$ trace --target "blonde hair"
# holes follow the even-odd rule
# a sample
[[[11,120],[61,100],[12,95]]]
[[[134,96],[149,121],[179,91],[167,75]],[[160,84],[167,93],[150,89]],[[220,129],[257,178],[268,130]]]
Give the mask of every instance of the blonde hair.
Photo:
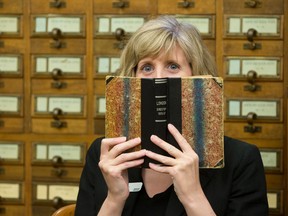
[[[202,40],[200,33],[193,25],[186,23],[178,22],[177,19],[171,16],[161,16],[157,18],[149,20],[132,35],[121,54],[120,61],[119,75],[124,76],[135,76],[135,71],[140,60],[146,57],[157,56],[163,52],[169,53],[177,44],[182,49],[189,63],[190,63],[193,75],[208,75],[217,76],[216,66],[214,60]]]

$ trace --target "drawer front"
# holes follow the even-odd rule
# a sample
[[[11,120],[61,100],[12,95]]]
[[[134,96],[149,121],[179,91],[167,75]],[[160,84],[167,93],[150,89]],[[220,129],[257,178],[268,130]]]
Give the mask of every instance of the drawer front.
[[[24,184],[23,182],[8,180],[10,181],[1,180],[0,183],[0,188],[1,204],[5,205],[8,204],[8,205],[10,204],[19,205],[24,203],[25,196],[24,198],[24,196],[25,192]]]
[[[31,39],[31,51],[32,53],[43,54],[48,54],[46,53],[53,54],[85,54],[86,50],[86,40],[84,39],[65,39],[57,41],[58,40],[40,38],[38,39]]]
[[[277,82],[283,81],[283,57],[267,57],[263,56],[259,57],[234,56],[224,56],[224,63],[223,68],[225,81],[229,80],[230,81],[247,81],[248,83],[255,84],[262,81],[269,82]]]
[[[249,132],[245,132],[245,127],[250,126],[248,123],[237,122],[233,123],[229,122],[225,122],[224,125],[224,132],[226,136],[229,136],[238,139],[263,139],[261,140],[268,139],[277,139],[282,140],[283,138],[283,124],[275,123],[276,124],[270,123],[256,123],[252,126],[261,127],[261,131],[253,133]]]
[[[80,167],[56,167],[58,168],[39,166],[33,166],[32,169],[32,178],[35,180],[40,180],[67,181],[79,181],[82,172],[82,168]]]
[[[144,14],[148,14],[153,13],[153,9],[154,11],[156,7],[155,1],[151,0],[140,1],[138,0],[123,0],[125,1],[119,0],[93,0],[93,6],[95,15],[96,14]]]
[[[224,2],[223,0],[224,8],[224,13],[227,14],[283,14],[283,0],[246,0],[242,1],[234,0],[225,0]]]
[[[121,41],[117,41],[116,39],[95,39],[94,42],[94,53],[100,54],[111,55],[115,55],[120,56],[120,54],[123,49],[125,45],[125,42]]]
[[[6,38],[19,38],[23,37],[23,28],[24,30],[23,23],[23,16],[19,15],[0,14],[0,21],[1,33],[1,37]]]
[[[105,79],[95,79],[94,82],[94,94],[97,95],[105,95],[105,91],[106,85]]]
[[[32,70],[31,76],[34,78],[49,78],[55,80],[59,80],[69,78],[76,78],[80,79],[86,77],[86,68],[87,64],[85,55],[51,55],[48,54],[44,55],[33,55],[31,59],[32,65]]]
[[[23,80],[21,79],[17,79],[1,78],[0,81],[0,89],[1,93],[10,94],[23,94]],[[1,77],[1,73],[0,75]]]
[[[105,118],[95,118],[94,121],[94,133],[100,136],[104,136],[105,132]]]
[[[11,54],[1,54],[0,57],[0,69],[1,67],[0,75],[1,77],[8,78],[12,77],[14,78],[18,78],[23,76],[23,56],[18,54],[13,54],[9,53]],[[2,83],[1,85],[0,83],[0,88],[3,87]],[[19,86],[19,83],[18,84]]]
[[[31,129],[33,133],[40,134],[60,134],[58,135],[65,134],[83,134],[87,133],[87,120],[77,119],[54,120],[52,118],[50,119],[39,119],[33,118],[31,124]]]
[[[187,0],[189,1],[183,0],[182,1],[176,0],[158,0],[158,13],[161,14],[214,14],[215,12],[215,7],[216,1],[214,0],[207,0],[203,1],[199,0]]]
[[[87,85],[85,80],[77,80],[79,79],[72,80],[62,79],[56,80],[50,79],[52,80],[44,79],[33,79],[32,82],[32,92],[35,94],[57,94],[61,93],[66,94],[74,94],[79,95],[87,94]]]
[[[0,215],[3,216],[1,215],[10,216],[16,216],[14,215],[21,216],[26,216],[26,210],[24,206],[22,205],[0,205]]]
[[[22,39],[11,39],[7,38],[7,39],[0,38],[0,53],[7,53],[5,54],[12,53],[18,54],[20,53],[24,53],[25,47],[25,41]]]
[[[0,178],[4,180],[23,180],[24,178],[24,167],[22,166],[14,166],[4,165],[0,165]]]
[[[24,131],[24,119],[19,117],[19,118],[17,117],[13,118],[12,116],[11,118],[5,117],[0,116],[0,133],[23,133]]]
[[[1,0],[0,5],[0,14],[8,14],[23,13],[23,0],[13,0],[15,1],[7,0]]]
[[[33,183],[32,181],[32,200],[33,204],[38,205],[45,205],[57,208],[60,206],[64,203],[68,204],[73,202],[75,203],[77,198],[78,190],[78,183],[65,182],[61,183],[45,182],[34,181]]]
[[[225,81],[224,91],[226,97],[246,97],[259,98],[263,97],[274,98],[272,97],[278,98],[283,97],[283,83],[279,82],[257,82],[253,83],[245,82],[229,81]]]
[[[24,143],[19,141],[9,141],[2,139],[4,140],[0,140],[0,165],[22,165],[24,162]]]
[[[53,167],[82,167],[84,163],[85,157],[86,151],[87,153],[86,143],[78,142],[80,143],[70,142],[65,142],[40,141],[36,142],[33,142],[32,149],[33,154],[32,161],[32,165],[43,165]]]
[[[223,32],[225,38],[234,38],[247,39],[252,42],[261,39],[283,39],[283,21],[284,17],[281,15],[224,15],[224,27]]]
[[[32,0],[30,1],[31,9],[31,13],[49,13],[64,14],[71,13],[69,14],[78,13],[83,13],[87,10],[89,3],[89,1],[81,1],[81,3],[80,4],[78,0],[48,0],[50,1],[44,0]]]
[[[264,40],[259,41],[255,41],[256,45],[256,49],[250,49],[251,42],[245,41],[235,40],[231,41],[225,40],[227,41],[223,41],[223,54],[233,56],[231,55],[244,56],[269,56],[273,57],[278,56],[283,56],[283,41],[262,41]],[[247,45],[248,47],[245,46]]]

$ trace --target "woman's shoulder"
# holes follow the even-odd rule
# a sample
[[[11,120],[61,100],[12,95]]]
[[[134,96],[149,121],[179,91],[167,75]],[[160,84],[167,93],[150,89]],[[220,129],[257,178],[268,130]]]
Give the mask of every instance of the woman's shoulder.
[[[229,162],[229,163],[233,161],[238,162],[236,161],[243,163],[244,161],[249,162],[247,161],[257,160],[257,161],[261,160],[260,152],[257,146],[244,141],[225,136],[224,139],[224,153],[225,161]]]
[[[94,157],[95,155],[100,156],[101,142],[104,137],[100,137],[98,138],[97,138],[92,142],[88,148],[87,155],[87,157]]]

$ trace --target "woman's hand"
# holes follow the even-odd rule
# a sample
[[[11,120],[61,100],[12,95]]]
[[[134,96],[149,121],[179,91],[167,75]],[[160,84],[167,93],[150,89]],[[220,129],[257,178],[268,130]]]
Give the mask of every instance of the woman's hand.
[[[139,166],[143,163],[145,154],[145,150],[141,150],[133,152],[127,152],[127,150],[136,146],[141,143],[141,139],[137,138],[126,141],[126,137],[120,137],[116,138],[107,138],[102,140],[101,147],[101,153],[100,157],[99,166],[106,182],[108,189],[108,194],[106,199],[104,203],[105,208],[102,207],[99,213],[103,213],[104,216],[108,211],[112,210],[114,214],[112,215],[117,215],[117,212],[121,213],[128,195],[129,197],[128,173],[127,169],[133,167]]]
[[[187,215],[215,215],[206,197],[205,196],[200,183],[199,172],[199,160],[198,156],[189,144],[176,128],[172,124],[168,124],[168,129],[175,139],[180,146],[180,150],[156,136],[154,135],[151,136],[151,141],[158,146],[166,151],[171,157],[164,156],[147,150],[145,155],[150,158],[160,162],[162,165],[151,163],[149,164],[150,168],[158,172],[170,174],[173,181],[174,189],[179,199],[183,205],[186,211]],[[204,211],[202,207],[207,207]]]

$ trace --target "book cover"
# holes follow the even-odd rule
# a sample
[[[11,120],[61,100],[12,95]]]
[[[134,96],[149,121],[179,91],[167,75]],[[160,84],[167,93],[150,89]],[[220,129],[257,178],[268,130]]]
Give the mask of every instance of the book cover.
[[[197,77],[167,78],[144,78],[113,76],[106,76],[106,105],[105,128],[105,137],[112,137],[125,136],[129,139],[137,137],[141,137],[141,146],[131,150],[132,152],[141,148],[147,149],[165,155],[169,155],[165,151],[158,147],[150,141],[150,137],[153,133],[179,149],[179,145],[167,129],[167,124],[172,123],[180,132],[198,155],[200,168],[220,168],[224,166],[224,142],[223,109],[223,80],[219,77]],[[149,158],[146,158],[143,166],[147,167],[149,162]]]

